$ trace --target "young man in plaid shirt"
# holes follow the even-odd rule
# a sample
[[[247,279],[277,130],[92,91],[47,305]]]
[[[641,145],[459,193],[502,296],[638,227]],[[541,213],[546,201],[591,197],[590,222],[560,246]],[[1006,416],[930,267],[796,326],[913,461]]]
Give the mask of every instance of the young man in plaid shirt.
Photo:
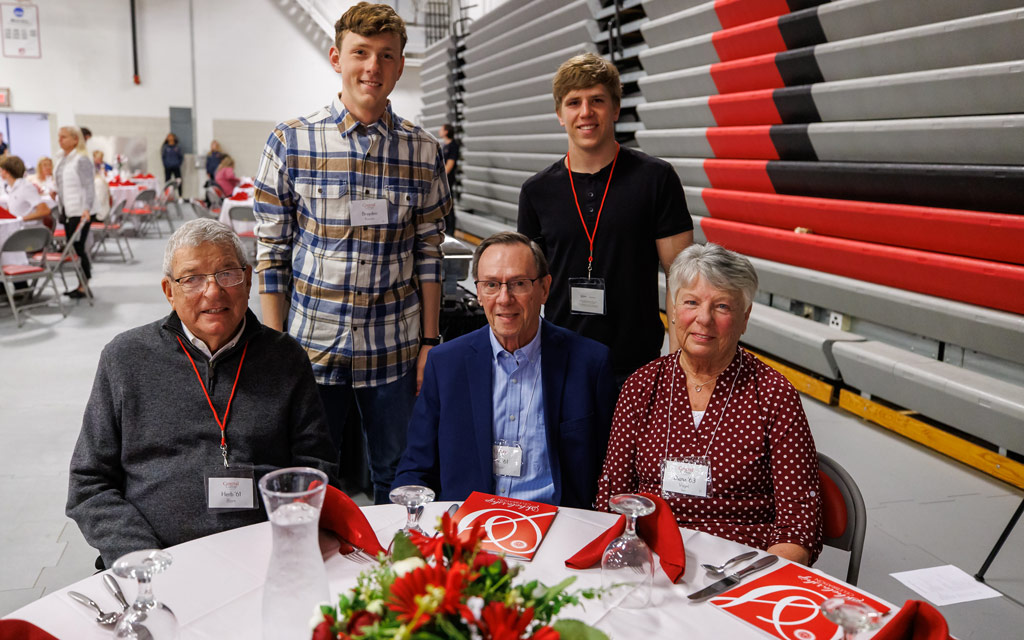
[[[420,128],[393,113],[388,97],[404,70],[405,22],[387,5],[362,2],[345,12],[336,24],[335,46],[330,49],[331,66],[342,76],[342,90],[329,105],[308,116],[279,123],[266,143],[255,185],[255,207],[261,302],[264,324],[294,336],[309,354],[335,444],[340,448],[345,419],[353,399],[359,409],[368,446],[375,502],[385,504],[398,460],[404,451],[407,427],[429,349],[438,342],[443,219],[452,205],[439,143]]]

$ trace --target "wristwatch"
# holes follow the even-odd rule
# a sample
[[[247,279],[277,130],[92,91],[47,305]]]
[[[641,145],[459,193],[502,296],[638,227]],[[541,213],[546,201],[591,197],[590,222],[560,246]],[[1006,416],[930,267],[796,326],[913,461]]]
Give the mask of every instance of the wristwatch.
[[[429,338],[425,337],[421,337],[420,341],[421,345],[432,346],[436,346],[441,344],[441,339],[438,335],[438,337]]]

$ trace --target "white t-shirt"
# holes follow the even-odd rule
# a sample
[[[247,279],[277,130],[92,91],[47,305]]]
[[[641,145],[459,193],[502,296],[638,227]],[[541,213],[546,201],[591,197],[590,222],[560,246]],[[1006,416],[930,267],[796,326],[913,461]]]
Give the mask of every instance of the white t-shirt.
[[[8,210],[15,216],[19,218],[23,218],[32,212],[42,201],[36,187],[24,178],[18,178],[10,188],[8,204]]]

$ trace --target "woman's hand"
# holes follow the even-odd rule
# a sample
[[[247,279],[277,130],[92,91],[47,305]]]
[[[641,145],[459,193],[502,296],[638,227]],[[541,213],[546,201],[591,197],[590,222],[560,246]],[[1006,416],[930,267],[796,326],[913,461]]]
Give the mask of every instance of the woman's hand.
[[[780,543],[771,546],[766,551],[782,558],[802,564],[807,565],[810,559],[810,551],[799,545],[791,543]]]
[[[88,211],[89,210],[84,210],[81,215],[82,221],[85,222],[89,222],[90,220],[90,215]]]

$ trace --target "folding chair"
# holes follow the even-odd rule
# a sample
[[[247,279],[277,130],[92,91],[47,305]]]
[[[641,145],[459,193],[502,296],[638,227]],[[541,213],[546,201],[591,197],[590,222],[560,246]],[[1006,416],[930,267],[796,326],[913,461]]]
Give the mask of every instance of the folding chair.
[[[128,239],[124,232],[124,208],[126,201],[121,201],[112,206],[106,222],[94,222],[90,228],[94,238],[91,256],[95,256],[106,243],[108,238],[113,238],[124,262],[128,262],[128,255],[134,258]],[[127,256],[124,249],[128,251]]]
[[[822,486],[823,512],[823,536],[825,545],[851,552],[846,580],[850,585],[856,585],[858,580],[867,521],[866,507],[861,493],[856,483],[847,471],[835,461],[818,451],[819,474]]]
[[[78,240],[83,232],[85,221],[80,221],[73,234],[66,242],[62,252],[55,252],[39,251],[32,256],[31,261],[35,264],[48,267],[53,270],[60,276],[66,290],[68,287],[64,273],[65,266],[70,265],[74,271],[80,285],[84,287],[90,306],[94,305],[94,297],[85,275],[80,256],[76,252],[74,245]]]
[[[33,283],[27,291],[27,298],[30,300],[43,292],[48,281],[53,290],[62,315],[68,316],[60,294],[55,283],[53,268],[49,265],[3,265],[0,269],[0,279],[3,283],[7,298],[13,312],[17,326],[21,327],[24,319],[19,316],[19,307],[16,301],[15,284],[23,282]],[[16,231],[4,243],[0,252],[11,251],[33,253],[44,250],[51,241],[51,231],[41,226]],[[38,300],[20,305],[23,312],[28,309],[49,304],[50,300]]]
[[[144,234],[146,229],[151,225],[156,229],[159,237],[162,237],[159,227],[156,225],[158,214],[154,207],[156,196],[155,190],[145,190],[138,194],[132,206],[126,210],[130,218],[135,221],[137,235],[141,238]]]
[[[206,191],[206,196],[210,210],[218,214],[219,214],[225,196],[222,190],[217,185],[210,185]]]
[[[199,199],[193,199],[188,201],[192,208],[193,212],[197,218],[206,218],[215,220],[219,220],[219,214],[208,208]]]
[[[255,224],[254,210],[252,206],[236,206],[229,209],[228,213],[233,227],[235,222],[241,222]],[[247,242],[252,248],[251,255],[255,260],[256,252],[256,243],[254,230],[248,229],[237,233],[240,238],[251,240],[251,244]]]

